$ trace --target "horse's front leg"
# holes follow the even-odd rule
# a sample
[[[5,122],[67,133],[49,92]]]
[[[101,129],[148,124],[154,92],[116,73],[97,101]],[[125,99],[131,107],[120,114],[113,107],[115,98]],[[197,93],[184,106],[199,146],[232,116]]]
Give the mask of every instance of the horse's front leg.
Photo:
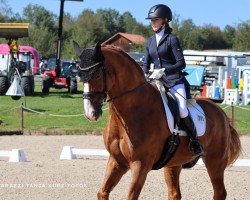
[[[168,199],[171,200],[179,200],[181,199],[181,195],[179,182],[179,178],[182,167],[181,166],[178,166],[174,167],[165,167],[164,169],[164,173],[165,181],[167,185],[168,191]]]
[[[104,180],[101,187],[98,192],[97,196],[98,198],[98,200],[104,200],[109,199],[109,195],[111,191],[117,184],[120,180],[123,175],[127,172],[128,168],[128,167],[118,164],[115,159],[111,156],[110,155],[106,169]]]
[[[131,170],[131,181],[128,194],[127,196],[127,200],[137,200],[139,197],[141,191],[146,179],[147,175],[151,168],[150,168],[146,166],[140,161],[135,161],[137,162],[132,162],[134,163],[130,166]]]

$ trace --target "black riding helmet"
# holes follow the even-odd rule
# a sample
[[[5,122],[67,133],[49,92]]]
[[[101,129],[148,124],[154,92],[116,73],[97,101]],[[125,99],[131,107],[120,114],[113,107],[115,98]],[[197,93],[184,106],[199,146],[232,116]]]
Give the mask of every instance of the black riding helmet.
[[[148,15],[149,16],[145,19],[161,18],[166,19],[164,18],[168,18],[169,21],[173,20],[172,19],[172,13],[171,9],[167,6],[163,4],[158,4],[154,6],[149,10]]]

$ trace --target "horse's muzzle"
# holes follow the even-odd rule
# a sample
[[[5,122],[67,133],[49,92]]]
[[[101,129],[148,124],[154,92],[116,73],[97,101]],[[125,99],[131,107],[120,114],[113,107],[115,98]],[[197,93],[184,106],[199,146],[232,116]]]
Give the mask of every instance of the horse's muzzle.
[[[101,108],[97,108],[99,109],[95,109],[90,112],[84,112],[85,117],[89,120],[92,121],[96,121],[102,116],[102,112],[103,112]]]

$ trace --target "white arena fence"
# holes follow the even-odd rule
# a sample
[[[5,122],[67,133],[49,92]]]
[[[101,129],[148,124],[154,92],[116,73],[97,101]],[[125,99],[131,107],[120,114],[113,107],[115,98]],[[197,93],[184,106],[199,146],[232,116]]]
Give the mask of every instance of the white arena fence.
[[[84,156],[88,157],[89,156],[94,156],[107,157],[109,156],[109,152],[107,150],[103,149],[81,149],[70,146],[64,146],[61,152],[60,159],[61,160],[73,160],[80,156]],[[249,167],[250,165],[250,159],[239,159],[231,166],[245,167]],[[199,159],[197,163],[197,165],[204,165],[204,162],[201,160],[203,159]]]
[[[108,151],[103,149],[81,149],[75,148],[71,146],[64,146],[63,148],[60,156],[60,160],[72,160],[78,158],[76,157],[80,155],[83,156],[99,156],[108,157],[109,155]]]
[[[10,159],[7,161],[12,162],[16,162],[14,163],[19,162],[25,162],[27,161],[26,158],[25,154],[23,149],[12,149],[11,151],[3,150],[0,151],[0,157],[6,157]]]

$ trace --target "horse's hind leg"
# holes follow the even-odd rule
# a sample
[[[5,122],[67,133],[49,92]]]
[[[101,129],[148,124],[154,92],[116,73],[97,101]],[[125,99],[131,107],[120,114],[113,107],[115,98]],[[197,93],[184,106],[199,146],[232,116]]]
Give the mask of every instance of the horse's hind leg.
[[[100,189],[97,194],[98,200],[104,200],[109,199],[109,195],[111,191],[117,184],[120,180],[123,175],[127,172],[128,168],[124,166],[119,165],[114,158],[110,156],[108,162],[107,166],[104,180]]]
[[[168,199],[171,200],[179,200],[181,199],[181,195],[179,182],[179,178],[181,170],[182,169],[181,166],[177,166],[175,167],[165,167],[164,169],[164,173],[165,181],[167,185],[168,191]]]
[[[222,159],[224,158],[218,156],[218,155],[210,157],[212,156],[207,154],[204,160],[209,176],[212,183],[213,188],[214,192],[214,200],[222,200],[226,199],[227,194],[224,183],[224,173],[227,163],[226,159]],[[212,159],[207,159],[210,158]]]

